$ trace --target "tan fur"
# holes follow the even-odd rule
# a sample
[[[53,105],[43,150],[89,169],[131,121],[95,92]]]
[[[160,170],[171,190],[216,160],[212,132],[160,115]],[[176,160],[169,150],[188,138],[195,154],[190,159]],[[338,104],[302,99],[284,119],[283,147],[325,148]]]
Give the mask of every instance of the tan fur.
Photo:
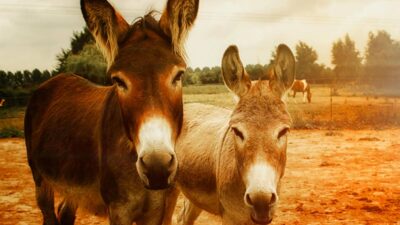
[[[5,102],[5,99],[1,99],[0,102],[0,107],[4,106]]]
[[[276,189],[279,194],[280,180],[284,173],[286,158],[286,133],[279,140],[277,136],[291,125],[291,119],[286,109],[286,105],[281,99],[281,90],[265,81],[250,82],[246,79],[232,79],[232,83],[225,82],[228,88],[241,98],[233,111],[214,106],[199,104],[189,104],[184,106],[184,122],[182,132],[176,144],[176,152],[179,164],[179,169],[177,175],[177,187],[187,198],[179,218],[179,224],[192,225],[202,210],[221,216],[224,224],[235,224],[239,225],[254,224],[253,219],[254,212],[258,213],[260,209],[249,207],[245,200],[249,185],[248,174],[253,165],[263,163],[271,167],[276,173]],[[171,221],[174,199],[178,196],[174,190],[169,198],[164,224],[169,225]],[[290,87],[295,75],[291,73],[287,80],[273,80],[275,85],[282,87]],[[232,60],[231,56],[238,57],[236,48],[228,48],[223,60],[223,66],[225,60]],[[231,69],[224,68],[224,79],[233,78],[226,71],[237,71],[242,63],[233,63]],[[268,214],[267,219],[272,219],[276,204],[272,202],[269,208],[260,208]],[[244,137],[244,141],[240,139],[234,129],[239,129]],[[274,79],[289,75],[280,67],[282,76],[274,76]],[[264,197],[262,188],[255,194]],[[249,87],[247,92],[242,92],[244,86]],[[266,201],[273,201],[270,194]],[[294,60],[289,66],[294,68]],[[235,61],[240,62],[239,58]]]

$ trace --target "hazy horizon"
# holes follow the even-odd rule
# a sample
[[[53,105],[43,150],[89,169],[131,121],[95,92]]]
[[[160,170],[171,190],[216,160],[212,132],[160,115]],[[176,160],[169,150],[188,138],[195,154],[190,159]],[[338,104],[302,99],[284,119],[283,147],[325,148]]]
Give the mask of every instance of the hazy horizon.
[[[251,4],[244,0],[200,0],[199,16],[186,44],[190,67],[219,66],[223,51],[231,44],[237,44],[240,50],[242,59],[245,64],[268,63],[274,47],[281,43],[288,44],[295,52],[295,46],[300,40],[315,48],[319,57],[317,62],[330,66],[332,43],[348,34],[355,42],[357,48],[363,57],[368,38],[368,33],[380,30],[385,30],[396,40],[400,40],[400,15],[397,11],[400,7],[400,1],[388,0],[381,1],[375,0],[357,0],[339,1],[327,0],[321,1],[313,0],[301,1],[287,0],[276,2],[269,0],[253,0]],[[63,49],[70,48],[70,40],[74,31],[81,31],[85,24],[79,8],[79,1],[43,0],[32,1],[22,0],[0,0],[0,70],[7,70],[12,71],[38,68],[42,70],[46,69],[53,70],[57,63],[56,56]],[[133,1],[112,0],[113,5],[130,21],[152,9],[162,11],[167,0],[137,0]]]

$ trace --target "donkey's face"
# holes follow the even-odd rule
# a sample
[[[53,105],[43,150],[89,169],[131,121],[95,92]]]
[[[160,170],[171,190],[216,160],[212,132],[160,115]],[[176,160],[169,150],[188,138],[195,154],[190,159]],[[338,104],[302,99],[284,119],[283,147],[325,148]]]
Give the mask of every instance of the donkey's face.
[[[175,141],[181,129],[183,114],[182,91],[181,78],[186,68],[184,58],[183,42],[189,29],[193,24],[197,14],[199,0],[169,0],[160,21],[156,21],[150,13],[131,26],[122,17],[106,0],[81,0],[82,11],[87,24],[106,58],[108,63],[108,72],[116,87],[126,133],[133,144],[133,151],[137,152],[138,158],[136,165],[139,175],[146,187],[150,189],[160,189],[167,188],[174,178],[177,167],[176,157],[174,151]]]
[[[280,181],[284,173],[286,158],[286,152],[287,136],[291,123],[291,119],[286,109],[286,105],[282,100],[285,91],[290,88],[294,78],[294,59],[293,55],[288,47],[284,45],[279,45],[276,62],[273,69],[270,73],[270,81],[259,81],[252,84],[240,60],[238,50],[236,46],[231,46],[226,51],[222,63],[222,71],[225,83],[228,88],[237,95],[239,101],[234,110],[230,122],[230,129],[234,138],[236,159],[238,169],[247,190],[243,196],[245,204],[252,210],[250,216],[253,222],[260,224],[266,224],[272,221],[272,218],[279,198],[278,193]]]

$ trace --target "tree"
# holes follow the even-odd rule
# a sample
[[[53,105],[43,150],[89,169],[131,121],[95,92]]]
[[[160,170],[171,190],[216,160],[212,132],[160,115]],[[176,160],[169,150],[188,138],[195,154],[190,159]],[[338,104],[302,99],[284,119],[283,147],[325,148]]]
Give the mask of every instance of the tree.
[[[260,64],[248,64],[250,65],[246,65],[245,69],[248,74],[249,74],[251,80],[253,80],[264,79],[266,75],[266,68],[265,64],[264,66]]]
[[[88,44],[93,44],[94,42],[95,44],[94,39],[87,27],[84,27],[83,31],[79,32],[74,32],[71,41],[71,50],[72,54],[77,54],[84,49],[84,46]]]
[[[318,76],[319,78],[320,67],[316,62],[317,58],[318,60],[318,55],[316,51],[311,47],[304,42],[300,41],[296,46],[296,79],[305,79],[310,80],[308,81],[315,80]]]
[[[362,59],[359,55],[359,51],[355,47],[355,41],[351,40],[348,34],[347,34],[342,41],[341,39],[333,43],[332,50],[332,63],[334,66],[334,72],[336,76],[336,80],[341,83],[346,82],[357,80],[360,78],[361,62]]]
[[[24,70],[23,73],[25,86],[29,86],[33,84],[32,83],[31,72],[27,70]]]
[[[367,78],[371,84],[382,86],[390,86],[394,87],[398,85],[398,81],[400,77],[400,43],[393,40],[390,35],[385,31],[378,31],[375,35],[373,32],[369,33],[369,39],[367,45],[365,56],[366,61],[365,64],[365,71]]]
[[[9,80],[6,72],[2,70],[0,70],[0,88],[4,88],[8,86],[9,84]]]
[[[94,44],[86,44],[82,50],[79,54],[73,54],[69,55],[65,61],[65,71],[77,74],[90,80],[93,82],[100,84],[105,84],[107,80],[106,75],[107,65],[105,60],[101,52],[97,48]]]
[[[16,88],[14,87],[17,87],[17,85],[15,81],[15,77],[13,73],[9,71],[7,73],[8,86]]]
[[[42,73],[42,78],[41,82],[43,82],[49,79],[50,79],[51,75],[49,71],[48,70],[44,70]]]
[[[25,82],[24,81],[24,77],[22,72],[20,71],[18,71],[14,73],[14,77],[15,83],[16,86],[21,87],[23,86]]]
[[[42,80],[42,74],[40,70],[36,69],[35,68],[32,72],[32,82],[35,84],[40,84]]]
[[[84,27],[82,32],[74,32],[71,40],[70,49],[62,49],[60,53],[56,56],[56,58],[58,62],[57,66],[55,70],[55,74],[66,72],[68,72],[66,66],[66,62],[69,56],[74,54],[78,54],[83,50],[86,45],[90,44],[94,44],[94,40],[93,37],[87,27]]]

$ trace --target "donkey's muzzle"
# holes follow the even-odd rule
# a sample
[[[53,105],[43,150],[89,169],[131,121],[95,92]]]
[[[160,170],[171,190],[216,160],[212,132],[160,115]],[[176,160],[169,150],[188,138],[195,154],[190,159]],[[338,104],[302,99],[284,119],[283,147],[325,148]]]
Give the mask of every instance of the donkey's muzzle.
[[[247,193],[245,197],[246,204],[250,207],[251,207],[251,218],[254,223],[259,224],[268,224],[272,222],[273,214],[274,214],[275,206],[277,201],[277,197],[275,193],[268,193],[261,192],[257,193]]]
[[[168,188],[171,184],[176,172],[177,164],[175,155],[168,152],[163,152],[159,151],[161,152],[156,152],[145,154],[139,158],[139,162],[140,172],[142,172],[142,177],[145,177],[144,181],[146,189],[157,190],[164,189]]]

